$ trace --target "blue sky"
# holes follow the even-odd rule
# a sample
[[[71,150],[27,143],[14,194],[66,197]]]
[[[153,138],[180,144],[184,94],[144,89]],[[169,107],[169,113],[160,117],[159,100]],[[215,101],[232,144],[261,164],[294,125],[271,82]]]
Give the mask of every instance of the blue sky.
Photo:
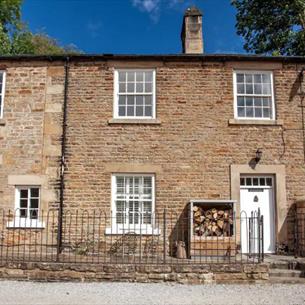
[[[242,40],[235,32],[235,10],[230,4],[230,0],[117,0],[24,0],[22,11],[22,18],[34,32],[44,31],[49,35],[59,40],[63,44],[73,44],[86,53],[144,54],[168,54],[181,53],[180,35],[183,13],[188,6],[195,5],[203,11],[203,29],[206,53],[244,53],[242,46]]]

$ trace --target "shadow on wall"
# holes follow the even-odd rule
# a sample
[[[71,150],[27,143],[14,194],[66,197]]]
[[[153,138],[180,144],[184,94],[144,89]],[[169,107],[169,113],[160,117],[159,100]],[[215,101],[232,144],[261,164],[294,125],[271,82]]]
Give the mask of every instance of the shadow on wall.
[[[171,215],[170,220],[171,220],[167,227],[170,231],[169,238],[169,256],[174,257],[179,257],[185,251],[187,257],[189,252],[187,251],[188,247],[189,233],[189,215],[188,210],[189,206],[188,203],[180,214],[176,213]]]

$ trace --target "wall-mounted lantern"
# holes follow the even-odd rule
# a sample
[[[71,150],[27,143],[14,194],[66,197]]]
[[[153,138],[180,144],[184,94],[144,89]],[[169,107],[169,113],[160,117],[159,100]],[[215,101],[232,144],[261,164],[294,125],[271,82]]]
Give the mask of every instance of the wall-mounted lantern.
[[[256,163],[258,163],[261,159],[262,155],[262,151],[259,147],[256,152],[255,159]]]

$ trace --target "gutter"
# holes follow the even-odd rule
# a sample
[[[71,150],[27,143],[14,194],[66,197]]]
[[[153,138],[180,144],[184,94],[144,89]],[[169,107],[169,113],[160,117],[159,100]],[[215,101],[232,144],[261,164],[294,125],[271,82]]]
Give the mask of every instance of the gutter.
[[[152,54],[148,55],[128,54],[82,54],[60,55],[22,55],[4,56],[0,56],[0,62],[5,61],[46,61],[50,62],[59,61],[65,61],[68,57],[70,62],[83,62],[116,60],[129,61],[150,61],[154,60],[161,61],[186,62],[196,62],[201,61],[212,62],[235,61],[270,62],[305,63],[305,56],[269,56],[249,54],[204,54]]]
[[[59,259],[59,255],[62,251],[62,239],[63,217],[64,194],[65,186],[65,182],[64,178],[65,170],[65,160],[66,146],[67,114],[68,89],[69,81],[69,68],[70,58],[68,55],[65,59],[64,70],[65,70],[64,87],[63,113],[62,128],[62,137],[61,148],[60,181],[60,198],[58,212],[58,221],[57,244],[57,260]]]

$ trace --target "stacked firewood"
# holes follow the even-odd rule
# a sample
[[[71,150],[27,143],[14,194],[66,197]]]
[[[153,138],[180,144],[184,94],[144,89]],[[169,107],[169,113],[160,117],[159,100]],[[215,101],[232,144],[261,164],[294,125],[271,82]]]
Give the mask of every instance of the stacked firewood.
[[[194,232],[193,230],[195,236],[201,236],[205,237],[212,236],[223,237],[232,236],[233,224],[233,213],[232,209],[223,209],[219,208],[205,209],[199,206],[193,206],[193,224]]]

